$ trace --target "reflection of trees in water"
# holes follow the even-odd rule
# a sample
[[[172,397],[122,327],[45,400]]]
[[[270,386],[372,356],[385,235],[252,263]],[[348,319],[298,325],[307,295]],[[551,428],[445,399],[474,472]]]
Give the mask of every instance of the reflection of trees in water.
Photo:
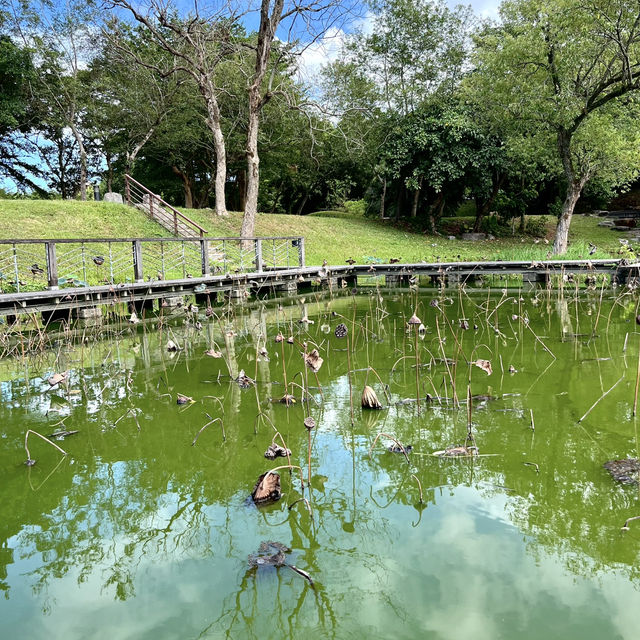
[[[587,407],[611,384],[616,364],[597,361],[620,351],[623,336],[618,327],[604,340],[576,340],[564,346],[556,339],[578,329],[575,306],[567,301],[527,308],[533,328],[558,355],[555,362],[519,324],[512,338],[497,339],[484,323],[479,331],[492,350],[494,376],[473,371],[473,393],[516,391],[522,395],[490,402],[474,411],[474,430],[482,453],[500,454],[493,458],[446,460],[433,459],[429,453],[465,439],[466,412],[432,404],[418,417],[412,405],[359,414],[352,430],[348,423],[348,388],[345,384],[346,353],[332,347],[319,375],[328,403],[311,411],[320,426],[314,433],[313,499],[316,533],[304,508],[287,511],[286,504],[298,496],[298,486],[283,474],[288,496],[269,514],[256,510],[257,518],[269,518],[276,538],[293,548],[318,585],[315,592],[298,576],[289,571],[252,573],[241,567],[218,620],[202,636],[224,629],[232,637],[259,627],[256,621],[266,614],[283,636],[315,623],[328,635],[339,635],[335,611],[347,605],[340,598],[365,599],[375,593],[356,583],[345,592],[322,578],[339,563],[346,546],[371,538],[391,542],[399,506],[413,507],[400,512],[407,522],[419,526],[441,499],[461,485],[474,487],[486,501],[507,492],[507,517],[536,542],[528,542],[531,555],[543,554],[538,544],[558,554],[572,572],[589,576],[618,566],[633,580],[638,578],[634,532],[622,541],[618,532],[624,519],[638,508],[637,490],[615,486],[601,468],[603,460],[629,452],[630,439],[618,425],[628,424],[629,391],[607,403],[608,421],[576,426],[576,407]],[[174,562],[187,554],[205,558],[226,540],[225,557],[233,558],[238,540],[228,531],[242,499],[266,464],[261,455],[273,434],[269,427],[252,434],[257,407],[255,391],[242,392],[235,383],[215,380],[218,371],[227,372],[223,362],[202,357],[195,348],[187,366],[186,354],[169,361],[161,344],[150,336],[141,341],[132,388],[127,389],[128,370],[112,359],[75,371],[69,387],[83,390],[81,395],[62,395],[70,414],[65,426],[91,432],[68,442],[77,464],[63,463],[38,491],[31,491],[23,476],[31,477],[35,488],[58,460],[45,452],[36,468],[13,473],[24,436],[23,422],[42,431],[57,418],[43,416],[43,380],[3,383],[2,395],[13,407],[0,407],[0,419],[19,427],[6,430],[0,462],[10,470],[0,522],[0,579],[13,559],[41,556],[41,565],[30,574],[34,590],[44,598],[52,580],[77,570],[80,582],[101,569],[104,590],[122,600],[133,596],[142,560]],[[272,381],[281,376],[279,359],[258,362],[258,402],[285,434],[296,464],[306,459],[306,433],[301,425],[302,408],[269,405]],[[412,390],[413,374],[409,360],[392,378],[389,370],[405,340],[399,323],[396,336],[367,353],[362,330],[353,367],[365,368],[370,360],[398,398],[405,384]],[[259,309],[221,344],[234,371],[244,367],[253,377],[255,353],[266,337],[266,317]],[[214,403],[177,410],[174,398],[161,400],[163,376],[174,391],[223,397],[228,441],[223,447],[218,431],[207,431],[194,449],[189,444]],[[379,431],[387,431],[414,448],[409,464],[379,444],[369,459],[368,448]],[[370,553],[358,548],[358,562],[382,584],[387,569],[379,545]],[[374,591],[400,618],[410,615],[392,592]],[[298,347],[286,346],[287,367],[292,376],[303,368]],[[501,353],[521,370],[517,377],[501,375],[495,362]],[[442,394],[445,368],[435,363],[424,371]],[[140,410],[141,433],[130,419],[113,425],[132,403]],[[206,515],[207,506],[218,506],[228,522],[214,529]],[[322,468],[317,464],[329,439],[337,452]],[[417,513],[418,491],[412,473],[421,480],[427,510]],[[505,333],[513,307],[504,307],[497,323]],[[528,427],[528,408],[538,403],[535,434]],[[589,333],[596,315],[580,318],[579,330]],[[357,372],[354,396],[358,399],[366,372]],[[465,351],[476,337],[468,331],[459,337]],[[570,398],[554,396],[560,381],[570,393]],[[308,328],[318,343],[325,339],[317,325]],[[521,464],[526,459],[540,464],[540,474]],[[455,356],[455,341],[449,336],[445,354]],[[387,331],[393,331],[392,316],[382,321]],[[435,311],[425,311],[423,320],[433,322]],[[323,493],[319,474],[330,476]],[[452,307],[446,311],[452,320],[461,313]],[[458,371],[461,390],[468,372]],[[609,310],[601,313],[601,331]],[[475,315],[480,324],[484,308]],[[595,361],[578,366],[582,359]]]

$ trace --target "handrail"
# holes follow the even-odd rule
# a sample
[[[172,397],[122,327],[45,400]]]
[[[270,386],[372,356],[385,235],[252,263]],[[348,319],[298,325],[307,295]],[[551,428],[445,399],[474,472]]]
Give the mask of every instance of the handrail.
[[[157,200],[160,204],[168,209],[173,213],[175,218],[180,218],[181,221],[194,227],[198,230],[200,237],[209,232],[197,223],[158,196],[128,174],[125,174],[125,187],[127,204],[131,204],[130,188],[128,184],[129,181],[151,197]],[[175,231],[177,236],[177,221],[176,219]],[[152,218],[154,214],[151,212]]]
[[[0,244],[36,244],[49,242],[59,244],[68,243],[97,243],[120,242],[131,242],[135,241],[144,242],[169,242],[200,241],[202,238],[198,236],[182,237],[164,236],[148,237],[149,238],[139,237],[111,238],[107,237],[101,238],[58,238],[0,239]],[[216,241],[243,241],[266,240],[299,240],[301,236],[262,236],[246,237],[238,236],[234,237],[230,236],[222,237],[210,237],[206,238],[209,242]]]

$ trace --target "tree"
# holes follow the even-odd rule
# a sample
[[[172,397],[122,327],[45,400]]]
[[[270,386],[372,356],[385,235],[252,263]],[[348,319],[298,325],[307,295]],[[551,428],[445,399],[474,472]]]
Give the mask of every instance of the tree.
[[[226,152],[219,101],[220,87],[216,85],[215,68],[233,52],[231,41],[237,18],[218,9],[206,15],[201,14],[195,2],[193,14],[180,18],[171,3],[160,0],[150,0],[148,13],[143,13],[127,0],[111,0],[113,5],[128,10],[136,20],[145,27],[161,47],[174,58],[170,68],[163,68],[142,59],[131,49],[127,50],[139,65],[151,67],[164,76],[173,73],[185,73],[194,79],[206,106],[207,112],[206,122],[213,136],[216,152],[215,205],[216,215],[226,215],[225,185],[227,177]]]
[[[276,82],[278,78],[277,70],[283,61],[295,48],[299,54],[311,43],[321,38],[330,27],[335,28],[340,22],[353,16],[358,3],[346,0],[260,0],[259,24],[254,47],[254,68],[248,88],[248,118],[246,154],[247,162],[247,180],[246,201],[242,225],[241,235],[245,237],[253,236],[255,232],[255,220],[258,208],[259,183],[260,179],[258,140],[260,115],[264,107],[274,96],[283,92]],[[279,26],[287,22],[287,38],[279,42],[274,54],[274,43]],[[307,42],[300,47],[296,41],[298,22],[303,22],[303,31]]]
[[[508,122],[514,135],[526,137],[535,134],[537,141],[554,140],[557,159],[566,182],[565,196],[558,222],[553,248],[554,254],[562,254],[567,250],[569,229],[575,206],[587,182],[595,177],[608,180],[613,184],[623,184],[637,175],[640,165],[640,140],[637,130],[638,107],[632,95],[640,88],[640,0],[510,0],[501,6],[501,25],[485,28],[476,39],[476,69],[469,82],[502,126]],[[543,145],[535,153],[548,153]]]

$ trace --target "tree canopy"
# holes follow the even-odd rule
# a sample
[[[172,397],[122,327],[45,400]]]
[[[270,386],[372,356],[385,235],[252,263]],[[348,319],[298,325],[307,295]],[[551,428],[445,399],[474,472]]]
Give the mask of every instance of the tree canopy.
[[[570,221],[579,198],[609,195],[634,183],[640,171],[640,133],[637,126],[640,78],[640,0],[504,0],[498,21],[481,20],[467,7],[451,7],[442,0],[372,0],[365,6],[349,0],[262,0],[254,4],[147,2],[143,9],[127,0],[113,0],[99,11],[93,3],[6,0],[10,10],[0,15],[0,174],[22,190],[86,198],[89,179],[109,190],[121,188],[124,174],[131,173],[177,205],[214,208],[222,216],[229,207],[245,211],[244,234],[251,235],[256,212],[304,214],[315,209],[338,206],[348,199],[364,199],[369,215],[406,221],[415,227],[437,232],[441,215],[455,212],[462,203],[475,213],[475,230],[482,229],[492,211],[505,218],[526,213],[558,213],[554,252],[566,251]],[[328,57],[320,73],[309,78],[301,73],[309,52],[331,41],[336,54]]]

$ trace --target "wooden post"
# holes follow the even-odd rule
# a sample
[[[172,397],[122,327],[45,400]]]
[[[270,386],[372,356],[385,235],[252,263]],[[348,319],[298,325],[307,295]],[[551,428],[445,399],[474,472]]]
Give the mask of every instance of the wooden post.
[[[127,205],[131,206],[131,194],[128,174],[125,174],[125,197]]]
[[[153,197],[154,197],[152,193],[149,193],[149,214],[152,219],[154,218],[153,207]]]
[[[305,267],[305,240],[303,236],[298,239],[298,249],[299,267]]]
[[[262,243],[262,238],[254,238],[255,256],[255,265],[256,271],[260,273],[263,272],[263,266]]]
[[[208,240],[201,237],[200,241],[201,259],[201,271],[203,276],[210,275],[209,250],[209,244]]]
[[[174,220],[174,232],[177,237],[178,234],[178,223],[177,214],[174,210],[173,214]]]
[[[54,242],[45,242],[47,270],[48,288],[51,289],[58,289],[58,269],[56,255],[56,246]]]
[[[140,240],[133,240],[132,244],[133,252],[134,280],[137,282],[142,282],[143,280],[142,248]]]

